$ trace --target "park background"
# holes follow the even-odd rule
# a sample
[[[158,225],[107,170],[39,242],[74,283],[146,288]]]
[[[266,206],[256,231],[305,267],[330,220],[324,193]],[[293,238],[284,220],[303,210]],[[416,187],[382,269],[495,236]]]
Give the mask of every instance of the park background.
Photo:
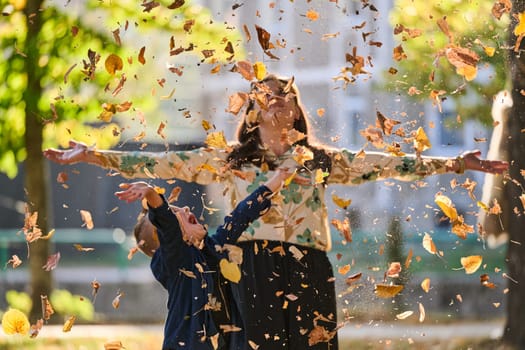
[[[99,87],[97,94],[83,82],[81,69],[66,70],[86,58],[89,41],[80,43],[70,34],[77,25],[64,23],[55,30],[69,35],[75,55],[54,74],[64,79],[57,86],[48,81],[46,119],[54,114],[52,97],[63,95],[75,105],[95,103],[95,107],[79,107],[80,121],[96,129],[109,130],[118,125],[119,140],[93,139],[93,134],[72,124],[48,123],[46,144],[53,146],[53,137],[64,146],[71,137],[121,150],[159,151],[192,149],[202,145],[210,131],[222,131],[232,141],[238,117],[227,111],[229,95],[248,89],[250,83],[232,69],[236,61],[262,62],[268,72],[295,77],[318,140],[332,147],[375,150],[359,132],[376,123],[378,113],[400,121],[408,131],[424,127],[432,146],[424,155],[454,157],[466,150],[480,149],[485,157],[493,129],[490,113],[493,96],[505,86],[502,71],[506,22],[495,21],[491,9],[496,2],[433,1],[430,6],[420,1],[253,1],[242,3],[231,1],[187,1],[180,10],[167,10],[168,3],[102,2],[94,5],[83,1],[45,1],[42,6],[43,12],[54,8],[67,13],[68,18],[82,18],[83,23],[115,40],[115,29],[119,27],[122,44],[114,52],[127,48],[134,58],[124,90],[116,95]],[[501,321],[506,315],[505,244],[490,245],[474,233],[465,240],[456,237],[433,198],[438,191],[449,196],[468,224],[475,226],[479,206],[459,184],[475,180],[474,196],[481,200],[482,173],[434,176],[413,184],[390,180],[349,187],[335,186],[328,193],[352,200],[346,211],[328,200],[332,219],[350,218],[354,241],[348,242],[333,228],[334,250],[329,254],[337,277],[340,317],[349,316],[347,327],[371,323],[415,323],[423,305],[426,324],[443,324],[465,320]],[[153,324],[160,328],[164,319],[166,295],[150,274],[147,258],[137,254],[128,260],[128,251],[135,245],[131,233],[140,205],[121,205],[113,195],[123,178],[89,165],[60,166],[48,163],[49,211],[47,217],[49,228],[55,230],[49,252],[62,254],[58,265],[52,272],[56,303],[65,304],[63,313],[55,314],[49,323],[61,323],[74,312],[87,312],[85,319],[79,317],[76,324]],[[14,270],[6,262],[13,256],[27,257],[27,245],[23,233],[27,195],[23,177],[36,169],[22,163],[16,171],[10,170],[0,177],[0,261],[6,263],[0,274],[0,310],[6,310],[10,301],[28,305],[21,292],[30,293],[30,271],[26,262]],[[492,44],[498,49],[494,59],[485,55],[474,82],[464,80],[446,60],[434,66],[438,50],[446,46],[447,35],[435,23],[440,16],[447,16],[453,31],[478,30],[477,38],[489,45],[487,27],[493,26]],[[220,184],[206,187],[176,181],[183,189],[180,202],[188,201],[213,227],[223,215]],[[381,279],[390,261],[404,262],[410,250],[415,258],[403,274],[404,293],[392,299],[377,298],[372,286]],[[187,47],[192,41],[211,42],[222,50],[231,34],[236,59],[219,57],[214,61],[190,51],[173,56],[168,49],[170,38],[175,37],[176,46]],[[429,28],[422,42],[433,54],[424,54],[422,66],[409,62],[419,53],[407,51],[410,44],[394,33],[396,19],[415,28]],[[427,69],[438,71],[444,82],[449,75],[455,90],[445,97],[430,100]],[[480,273],[469,275],[461,268],[460,257],[483,255],[483,273],[487,273],[497,288],[488,288],[480,283]],[[132,110],[114,114],[110,122],[97,117],[106,103],[134,99]],[[197,39],[182,28],[189,18],[199,18],[196,24],[225,25],[208,29],[218,35]],[[274,46],[265,53],[257,39],[255,24],[270,33]],[[20,1],[4,5],[3,28],[12,26]],[[443,256],[429,254],[422,245],[424,234],[430,234]],[[97,75],[114,89],[118,74],[110,74],[100,66]],[[406,46],[408,68],[392,54],[401,42]],[[90,211],[95,227],[87,230],[79,210]],[[361,272],[363,276],[358,286],[346,284],[346,276]],[[406,92],[413,84],[422,90],[425,98],[415,99]],[[167,29],[141,31],[146,24],[153,27],[159,18]],[[93,42],[93,48],[103,46],[103,61],[111,52],[111,46]],[[148,180],[169,190],[175,184],[153,179]],[[407,311],[415,311],[409,320],[399,320],[395,316]],[[432,284],[426,293],[419,284],[428,277]],[[117,309],[111,303],[120,292],[124,294]],[[76,79],[79,88],[69,89],[65,75],[72,81]],[[364,60],[362,69],[354,72],[356,57]],[[92,281],[100,281],[101,289],[93,296]],[[79,252],[73,244],[95,248],[88,252]],[[139,65],[140,49],[146,47],[145,61]],[[58,174],[67,174],[67,181],[58,180]],[[479,113],[480,118],[473,118],[464,112]],[[409,153],[411,145],[401,145]]]

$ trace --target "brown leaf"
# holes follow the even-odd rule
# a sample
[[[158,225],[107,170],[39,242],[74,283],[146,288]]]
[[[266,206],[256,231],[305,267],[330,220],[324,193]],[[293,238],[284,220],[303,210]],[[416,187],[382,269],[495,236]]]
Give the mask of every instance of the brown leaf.
[[[346,218],[342,221],[335,219],[335,218],[331,220],[332,225],[341,233],[344,239],[348,242],[352,242],[352,233],[350,225],[350,222],[348,217],[344,217]]]
[[[31,325],[29,333],[31,339],[32,338],[36,338],[38,335],[44,324],[44,320],[42,319],[38,319],[36,323],[33,325]]]
[[[144,12],[149,12],[156,7],[160,6],[160,3],[159,3],[155,1],[151,1],[147,2],[145,1],[141,3],[141,6],[144,7],[143,13]]]
[[[389,267],[385,274],[386,276],[391,278],[395,278],[399,277],[399,273],[403,270],[402,269],[400,262],[394,262],[390,263]]]
[[[76,316],[72,315],[74,316],[70,316],[66,321],[63,326],[63,332],[70,332],[75,322],[76,318]]]
[[[11,259],[7,261],[6,266],[9,264],[12,264],[12,268],[14,269],[21,265],[22,263],[21,259],[16,255],[12,255]]]
[[[138,60],[143,66],[146,62],[145,58],[144,56],[146,47],[144,46],[140,49],[138,57]]]
[[[73,244],[74,248],[78,251],[88,252],[96,250],[94,248],[88,247],[84,247],[80,244]]]
[[[179,8],[183,6],[185,2],[185,0],[175,0],[172,4],[168,5],[167,8],[173,10]]]
[[[111,75],[113,75],[118,71],[123,69],[123,61],[118,55],[114,54],[111,54],[106,58],[105,63],[105,67],[107,72]]]
[[[377,111],[376,112],[376,126],[382,129],[382,130],[385,135],[390,135],[392,134],[392,130],[394,126],[400,124],[401,122],[396,120],[385,117],[381,112]]]
[[[500,20],[503,14],[508,13],[510,13],[512,9],[512,4],[511,0],[497,0],[494,4],[492,8],[492,14],[496,19]]]
[[[43,318],[45,321],[49,320],[52,314],[54,314],[54,310],[46,295],[41,295],[42,310]]]

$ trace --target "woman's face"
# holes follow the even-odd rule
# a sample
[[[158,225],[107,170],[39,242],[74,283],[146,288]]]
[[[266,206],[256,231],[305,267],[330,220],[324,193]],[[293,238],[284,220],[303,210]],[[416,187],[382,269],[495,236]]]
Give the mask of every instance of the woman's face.
[[[283,83],[276,80],[270,80],[265,82],[263,87],[257,91],[257,100],[254,108],[257,114],[258,112],[259,126],[261,128],[277,128],[279,131],[283,128],[290,130],[293,126],[295,118],[298,116],[298,109],[296,102],[295,94],[293,92],[285,93],[283,90]]]

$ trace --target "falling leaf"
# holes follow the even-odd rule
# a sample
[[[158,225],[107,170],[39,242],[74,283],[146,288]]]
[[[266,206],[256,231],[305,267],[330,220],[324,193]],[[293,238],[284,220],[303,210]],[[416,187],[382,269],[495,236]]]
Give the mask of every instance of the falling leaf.
[[[63,332],[70,332],[75,322],[76,318],[76,316],[72,315],[74,316],[70,316],[66,321],[63,326]]]
[[[112,301],[112,306],[114,309],[118,309],[120,305],[121,299],[124,295],[124,293],[119,291],[116,296]]]
[[[397,61],[400,61],[407,58],[407,56],[404,52],[402,45],[398,45],[400,46],[396,46],[393,50],[393,59]]]
[[[43,317],[42,318],[46,321],[50,319],[51,315],[55,312],[49,300],[48,299],[47,295],[41,295],[41,301],[42,313]]]
[[[424,321],[425,317],[425,309],[422,303],[418,302],[420,316],[419,314],[419,322],[422,323]]]
[[[11,264],[13,269],[14,269],[21,265],[22,263],[21,259],[16,255],[12,255],[11,259],[8,260],[6,264],[6,265]]]
[[[440,194],[436,194],[434,201],[438,205],[445,215],[449,218],[451,222],[458,220],[458,215],[456,210],[452,202],[449,197]]]
[[[406,318],[410,317],[413,313],[413,311],[409,311],[411,310],[407,311],[406,311],[396,315],[396,318],[400,320],[406,319]]]
[[[120,350],[125,349],[121,341],[117,341],[113,340],[112,341],[108,341],[104,343],[104,350]]]
[[[494,4],[492,8],[492,14],[496,19],[500,20],[500,19],[504,13],[510,13],[512,8],[512,4],[511,0],[497,0]]]
[[[59,183],[65,183],[68,179],[68,174],[65,172],[60,172],[57,176],[56,182],[57,181]]]
[[[255,76],[256,79],[259,80],[259,81],[264,79],[266,75],[267,72],[266,67],[263,62],[258,61],[253,64],[253,69]]]
[[[42,319],[38,319],[34,325],[31,325],[29,332],[30,339],[31,338],[36,338],[41,330],[44,324],[44,320]]]
[[[514,35],[519,36],[524,35],[525,33],[525,12],[522,12],[517,15],[517,18],[519,22],[514,29]]]
[[[265,51],[271,48],[270,43],[271,34],[263,28],[257,25],[255,25],[255,26],[257,33],[259,43],[264,51]]]
[[[183,6],[185,2],[185,0],[175,0],[173,3],[167,6],[168,9],[175,9],[179,8]]]
[[[405,267],[407,270],[410,266],[412,261],[413,254],[413,250],[414,249],[410,248],[407,255],[405,262]]]
[[[343,199],[334,194],[332,194],[332,200],[335,204],[341,208],[346,210],[349,205],[351,204],[352,200],[350,199]]]
[[[259,349],[259,345],[253,341],[252,340],[248,340],[248,343],[252,349],[252,350],[256,350]]]
[[[350,225],[350,221],[348,217],[344,217],[346,218],[342,221],[339,220],[334,218],[331,220],[331,224],[341,233],[344,238],[348,243],[352,242],[352,233]]]
[[[351,268],[350,264],[345,264],[347,265],[341,266],[338,268],[338,273],[344,276],[345,275],[349,272]]]
[[[105,62],[105,66],[106,70],[110,75],[114,75],[116,71],[122,70],[123,68],[123,61],[118,55],[114,54],[110,54],[106,59]]]
[[[184,269],[180,269],[178,270],[186,276],[190,278],[195,279],[197,278],[194,272],[189,270]]]
[[[217,131],[219,132],[214,132],[207,135],[205,142],[207,146],[216,148],[220,149],[224,149],[228,147],[227,142],[223,131]]]
[[[381,129],[385,135],[391,135],[394,126],[400,124],[401,122],[396,120],[385,117],[381,112],[377,111],[376,112],[376,126],[380,128],[382,128]]]
[[[226,324],[223,324],[219,325],[219,327],[223,332],[224,333],[234,332],[238,332],[242,331],[242,328],[240,328],[234,325]]]
[[[170,193],[167,200],[169,204],[177,201],[182,189],[180,186],[175,186],[177,187],[174,187]]]
[[[60,252],[56,252],[58,253],[48,256],[46,264],[43,266],[42,267],[44,270],[48,272],[55,269],[57,266],[60,259]]]
[[[347,277],[345,281],[347,285],[350,285],[354,283],[359,280],[362,276],[362,273],[357,273],[352,275],[348,277]]]
[[[413,142],[414,142],[414,147],[417,153],[420,153],[431,148],[431,145],[429,140],[423,128],[419,127],[416,132],[416,135]]]
[[[490,278],[488,274],[482,274],[480,277],[480,281],[481,285],[482,285],[488,288],[492,289],[496,288],[496,285],[488,280],[490,280]]]
[[[145,58],[144,56],[146,47],[145,46],[140,49],[138,57],[138,60],[143,66],[146,62]]]
[[[91,282],[92,294],[92,298],[93,298],[92,302],[94,303],[95,300],[99,290],[101,286],[101,284],[96,280],[95,280]]]
[[[3,314],[2,321],[2,328],[5,334],[10,335],[16,334],[20,334],[24,335],[28,334],[30,328],[30,324],[28,319],[26,315],[22,312],[17,309],[13,309],[11,308]]]
[[[425,250],[432,254],[436,254],[437,252],[436,246],[435,245],[431,237],[428,233],[425,233],[422,244]]]
[[[159,125],[158,130],[157,128],[157,133],[162,139],[166,139],[166,137],[163,132],[166,126],[167,125],[163,122],[162,121]]]
[[[399,273],[403,270],[402,269],[400,262],[394,262],[390,263],[389,267],[385,274],[386,276],[391,278],[395,278],[399,277]]]
[[[478,270],[482,263],[482,256],[478,255],[474,255],[472,256],[462,257],[460,260],[462,265],[465,269],[466,274],[472,274],[476,272]]]
[[[73,244],[74,248],[78,251],[87,252],[94,251],[95,249],[91,247],[84,247],[80,244]]]
[[[421,287],[425,293],[428,293],[430,289],[430,282],[431,282],[430,278],[425,278],[421,283]]]
[[[248,94],[244,93],[236,93],[234,94],[229,96],[229,102],[227,112],[237,115],[244,105],[248,99]]]
[[[293,153],[293,158],[296,162],[302,166],[304,166],[304,163],[307,161],[313,160],[314,158],[313,152],[308,148],[304,146],[296,146],[293,150],[292,155]]]
[[[306,18],[307,18],[311,21],[317,21],[319,18],[319,13],[316,11],[312,9],[309,9],[306,13]]]
[[[375,287],[374,291],[377,296],[381,298],[391,298],[393,297],[403,290],[403,285],[383,284],[376,284]]]
[[[230,262],[226,259],[221,259],[219,264],[221,273],[226,279],[232,282],[237,283],[240,281],[241,277],[241,272],[239,266],[235,263]]]
[[[89,211],[85,210],[80,210],[80,212],[81,218],[84,223],[85,224],[87,229],[90,230],[94,228],[94,225],[91,214]]]

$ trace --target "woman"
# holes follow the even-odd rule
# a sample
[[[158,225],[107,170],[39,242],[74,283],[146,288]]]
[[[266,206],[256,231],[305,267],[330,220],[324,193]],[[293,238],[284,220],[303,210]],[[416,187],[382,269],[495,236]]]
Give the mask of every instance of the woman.
[[[333,183],[352,185],[389,178],[412,181],[430,175],[475,170],[500,174],[509,167],[506,162],[479,160],[479,152],[468,152],[457,158],[418,157],[411,155],[400,157],[382,153],[369,152],[359,155],[347,150],[329,149],[312,143],[305,111],[302,106],[298,90],[292,79],[284,79],[271,75],[261,81],[253,83],[237,136],[239,141],[230,152],[211,148],[202,148],[191,151],[161,153],[97,151],[72,141],[70,151],[47,150],[43,153],[51,160],[63,164],[86,162],[119,171],[124,177],[148,177],[153,174],[162,178],[175,178],[203,184],[219,181],[225,184],[224,194],[230,209],[256,187],[273,175],[274,169],[281,167],[297,170],[295,181],[285,188],[272,201],[271,212],[255,222],[241,237],[239,244],[243,249],[242,278],[238,285],[234,285],[234,295],[244,318],[244,328],[251,348],[265,349],[337,349],[337,314],[333,273],[327,254],[332,245],[324,196],[326,186]]]

